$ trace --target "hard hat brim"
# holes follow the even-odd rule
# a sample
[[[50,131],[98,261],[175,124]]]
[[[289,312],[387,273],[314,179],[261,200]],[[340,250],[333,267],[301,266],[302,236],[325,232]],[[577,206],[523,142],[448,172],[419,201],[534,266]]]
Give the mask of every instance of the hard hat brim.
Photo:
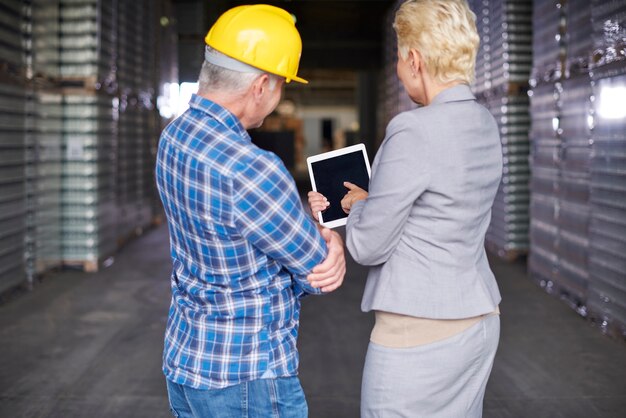
[[[286,83],[289,83],[291,81],[295,81],[303,84],[307,84],[310,83],[306,80],[297,76],[295,76],[288,80],[286,80]]]

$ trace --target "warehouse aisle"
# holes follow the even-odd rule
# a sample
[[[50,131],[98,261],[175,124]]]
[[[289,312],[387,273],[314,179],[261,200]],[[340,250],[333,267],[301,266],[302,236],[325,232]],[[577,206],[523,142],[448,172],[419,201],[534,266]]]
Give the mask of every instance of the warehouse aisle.
[[[94,275],[72,272],[59,273],[39,284],[34,292],[22,295],[0,306],[0,416],[41,417],[169,417],[163,379],[160,369],[163,331],[169,302],[167,232],[164,225],[129,244],[117,257],[113,265]],[[494,266],[505,299],[502,304],[502,339],[486,398],[484,417],[547,417],[620,417],[626,406],[623,384],[626,379],[626,346],[605,337],[561,303],[545,294],[525,278],[525,270],[522,264],[509,265],[495,261]],[[360,312],[359,306],[366,270],[351,262],[346,283],[340,290],[326,297],[310,297],[303,302],[300,343],[301,353],[301,378],[308,398],[312,418],[343,418],[358,417],[361,369],[373,317]]]
[[[53,275],[36,286],[35,291],[0,306],[0,417],[138,417],[153,418],[170,416],[160,366],[163,335],[168,308],[169,286],[166,278],[169,263],[167,249],[167,229],[163,226],[130,243],[118,256],[112,266],[92,275],[69,271]]]

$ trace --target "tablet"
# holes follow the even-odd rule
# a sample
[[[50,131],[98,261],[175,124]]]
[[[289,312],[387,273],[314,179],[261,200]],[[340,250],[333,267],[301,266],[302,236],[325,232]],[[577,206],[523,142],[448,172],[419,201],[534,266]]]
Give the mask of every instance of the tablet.
[[[331,228],[345,225],[348,215],[342,210],[340,202],[349,190],[342,183],[348,181],[368,191],[371,170],[364,143],[308,157],[307,162],[312,189],[324,195],[331,204],[325,211],[318,214],[321,225]]]

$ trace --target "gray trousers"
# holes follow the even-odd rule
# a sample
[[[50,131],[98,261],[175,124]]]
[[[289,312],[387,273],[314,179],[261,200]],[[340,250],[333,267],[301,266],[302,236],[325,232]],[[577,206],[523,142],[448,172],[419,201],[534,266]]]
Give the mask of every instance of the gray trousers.
[[[500,334],[500,317],[494,314],[487,317],[463,332],[452,337],[434,343],[407,348],[389,348],[370,342],[367,353],[364,369],[361,396],[361,418],[435,417],[440,418],[478,418],[482,416],[484,394],[497,348]]]

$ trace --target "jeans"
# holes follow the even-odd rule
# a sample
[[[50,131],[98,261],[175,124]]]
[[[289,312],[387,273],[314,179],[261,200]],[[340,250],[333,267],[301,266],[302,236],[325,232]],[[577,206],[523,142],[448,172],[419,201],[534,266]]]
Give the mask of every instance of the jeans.
[[[175,417],[186,418],[207,418],[211,417],[228,418],[267,418],[272,417],[279,418],[306,418],[308,414],[308,409],[304,393],[300,384],[298,377],[288,377],[284,378],[259,379],[220,389],[210,390],[195,389],[171,382],[166,378],[171,412]]]

